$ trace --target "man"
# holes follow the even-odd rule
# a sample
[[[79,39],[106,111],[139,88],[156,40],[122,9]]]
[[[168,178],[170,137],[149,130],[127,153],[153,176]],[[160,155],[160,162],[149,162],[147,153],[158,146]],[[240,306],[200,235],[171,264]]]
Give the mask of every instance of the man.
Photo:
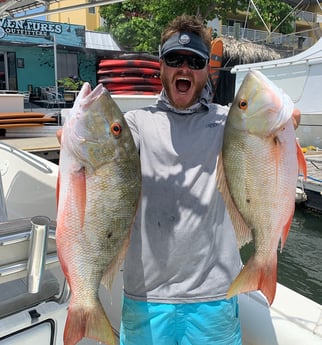
[[[157,105],[129,112],[125,116],[130,127],[140,155],[142,170],[142,197],[132,232],[130,244],[124,266],[124,297],[120,341],[120,345],[201,345],[240,345],[241,339],[237,297],[226,300],[226,293],[231,283],[242,268],[234,231],[223,200],[216,186],[216,162],[222,147],[223,131],[228,109],[210,102],[211,92],[208,82],[211,34],[198,19],[184,15],[175,19],[163,32],[161,41],[160,64],[161,79],[164,87]]]

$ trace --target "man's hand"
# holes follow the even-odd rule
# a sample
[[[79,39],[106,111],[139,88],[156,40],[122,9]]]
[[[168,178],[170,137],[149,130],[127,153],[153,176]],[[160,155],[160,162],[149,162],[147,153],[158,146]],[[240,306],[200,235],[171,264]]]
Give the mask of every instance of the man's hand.
[[[56,133],[57,141],[58,139],[59,144],[61,144],[61,141],[62,129],[58,129]]]
[[[301,113],[299,109],[298,108],[294,108],[292,116],[293,124],[295,129],[297,129],[300,123],[301,115]]]

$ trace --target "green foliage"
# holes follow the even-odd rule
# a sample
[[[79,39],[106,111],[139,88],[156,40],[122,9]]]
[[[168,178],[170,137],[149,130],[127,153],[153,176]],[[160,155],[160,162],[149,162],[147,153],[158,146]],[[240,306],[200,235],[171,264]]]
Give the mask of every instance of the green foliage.
[[[112,34],[122,47],[122,49],[130,51],[151,51],[157,49],[159,40],[158,31],[155,24],[146,8],[145,1],[131,0],[116,4],[100,7],[100,14],[105,20],[105,27],[104,29]]]
[[[297,17],[293,14],[289,15],[292,11],[292,7],[284,2],[277,0],[256,0],[255,4],[259,12],[267,27],[272,31],[280,32],[284,34],[290,33],[294,31],[294,23]],[[258,14],[253,7],[250,15],[250,19],[252,19],[256,25],[264,25]]]
[[[123,2],[100,7],[100,14],[105,22],[104,27],[99,29],[111,33],[123,50],[132,51],[143,51],[153,53],[158,51],[161,33],[166,25],[177,16],[182,14],[195,15],[199,16],[204,20],[211,20],[218,17],[224,20],[230,15],[247,9],[249,0],[140,0],[128,0]],[[267,26],[273,30],[289,13],[292,10],[290,6],[278,0],[256,0],[255,2]],[[290,16],[278,28],[278,32],[287,33],[292,32],[294,17]],[[255,10],[252,8],[250,16],[256,23],[262,25],[261,21]]]
[[[197,1],[193,0],[128,0],[121,3],[117,3],[112,5],[102,6],[100,9],[100,14],[105,21],[104,28],[100,28],[100,31],[104,30],[111,33],[124,50],[133,51],[157,52],[161,34],[166,25],[177,16],[182,14],[197,15],[206,20],[211,20],[217,16],[225,17],[230,13],[235,13],[237,9],[243,9],[245,5],[245,1],[235,0],[201,0]]]
[[[68,77],[63,78],[58,80],[58,85],[63,87],[67,90],[80,90],[82,85],[85,83],[81,80],[76,80],[72,78]]]

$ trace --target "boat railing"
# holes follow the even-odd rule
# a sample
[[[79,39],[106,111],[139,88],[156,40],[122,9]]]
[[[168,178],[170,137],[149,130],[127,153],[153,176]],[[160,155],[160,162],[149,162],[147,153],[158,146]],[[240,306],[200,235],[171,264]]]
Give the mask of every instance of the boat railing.
[[[46,216],[52,219],[56,219],[56,189],[58,170],[57,165],[34,154],[19,149],[0,141],[0,170],[2,182],[2,191],[3,195],[0,201],[0,221],[6,221],[6,217],[5,206],[7,211],[7,219],[16,219],[41,215]],[[1,212],[1,203],[3,207]]]
[[[1,174],[1,168],[0,170],[0,221],[6,221],[8,218],[7,210],[6,205],[4,193]]]
[[[30,154],[28,152],[22,151],[11,146],[3,142],[0,142],[0,148],[16,156],[23,161],[27,162],[30,165],[45,173],[52,173],[52,170],[49,165],[38,159],[38,157]]]

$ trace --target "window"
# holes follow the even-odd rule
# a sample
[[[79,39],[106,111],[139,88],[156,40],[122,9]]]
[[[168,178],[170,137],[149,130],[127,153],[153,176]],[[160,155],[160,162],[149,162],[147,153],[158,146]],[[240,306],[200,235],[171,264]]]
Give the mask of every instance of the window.
[[[95,6],[91,7],[88,8],[88,13],[93,14],[97,13],[96,12]],[[94,3],[94,1],[92,0],[88,0],[88,3]]]
[[[78,59],[77,54],[73,53],[58,53],[57,56],[57,75],[58,79],[60,79],[66,77],[72,77],[74,76],[79,77],[78,72]]]
[[[245,26],[245,22],[239,20],[231,19],[227,19],[225,24],[228,26],[234,26],[235,24],[239,24],[241,28],[244,28]],[[247,28],[247,24],[246,22],[246,26]]]

